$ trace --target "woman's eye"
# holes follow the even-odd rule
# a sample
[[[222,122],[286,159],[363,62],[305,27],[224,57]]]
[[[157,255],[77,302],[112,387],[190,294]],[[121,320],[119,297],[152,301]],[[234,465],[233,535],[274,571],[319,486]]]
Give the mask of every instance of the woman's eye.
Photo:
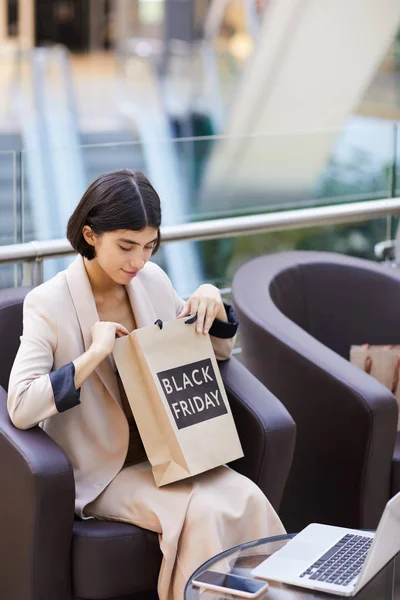
[[[151,252],[154,248],[154,244],[150,245],[152,246],[148,246],[144,247],[147,249],[145,250],[151,250]]]
[[[127,248],[120,246],[119,247],[120,249],[126,252],[128,252],[130,249],[131,248]]]

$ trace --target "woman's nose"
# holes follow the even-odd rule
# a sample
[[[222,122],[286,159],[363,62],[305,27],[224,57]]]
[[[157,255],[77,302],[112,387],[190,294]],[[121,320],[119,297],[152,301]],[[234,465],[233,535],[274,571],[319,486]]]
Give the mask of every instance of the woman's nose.
[[[130,262],[131,267],[138,270],[144,267],[144,258],[142,254],[140,254],[138,255],[133,257],[131,261]]]

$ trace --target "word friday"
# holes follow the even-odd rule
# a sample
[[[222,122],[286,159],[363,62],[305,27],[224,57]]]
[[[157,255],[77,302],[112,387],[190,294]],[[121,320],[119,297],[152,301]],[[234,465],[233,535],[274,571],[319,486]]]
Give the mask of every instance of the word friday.
[[[228,412],[218,384],[210,358],[205,360],[199,361],[157,373],[161,385],[178,429],[184,428],[219,416]]]

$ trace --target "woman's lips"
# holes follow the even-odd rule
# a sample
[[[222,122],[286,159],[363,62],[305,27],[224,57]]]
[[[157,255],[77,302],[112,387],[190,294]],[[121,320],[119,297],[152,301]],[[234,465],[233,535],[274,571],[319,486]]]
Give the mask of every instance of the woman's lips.
[[[136,275],[138,271],[128,271],[124,269],[122,269],[124,273],[131,277],[137,276]]]

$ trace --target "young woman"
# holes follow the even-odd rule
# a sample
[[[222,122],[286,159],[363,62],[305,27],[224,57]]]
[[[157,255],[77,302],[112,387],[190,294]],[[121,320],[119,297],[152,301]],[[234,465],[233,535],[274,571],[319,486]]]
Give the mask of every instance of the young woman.
[[[148,261],[160,245],[161,208],[157,193],[142,173],[121,170],[100,176],[89,187],[68,222],[67,237],[79,255],[68,268],[29,293],[24,302],[23,334],[10,379],[8,399],[9,414],[16,428],[27,429],[38,424],[64,449],[73,466],[76,489],[76,512],[81,517],[129,522],[158,533],[163,557],[158,588],[160,600],[182,600],[184,586],[191,573],[203,562],[224,549],[256,538],[283,533],[281,522],[261,490],[248,479],[224,466],[195,477],[160,488],[156,488],[150,466],[112,356],[115,339],[139,327],[153,324],[156,319],[169,320],[197,313],[196,327],[199,335],[209,332],[217,358],[224,359],[230,356],[237,326],[234,310],[222,303],[218,288],[208,284],[201,285],[185,303],[179,298],[166,274],[154,263]]]

